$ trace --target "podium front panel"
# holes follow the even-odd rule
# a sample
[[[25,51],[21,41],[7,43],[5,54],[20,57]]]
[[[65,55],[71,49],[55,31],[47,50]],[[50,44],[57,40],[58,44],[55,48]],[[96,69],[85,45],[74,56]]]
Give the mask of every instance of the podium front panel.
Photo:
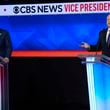
[[[105,64],[100,62],[94,62],[94,59],[95,58],[88,58],[87,61],[93,61],[93,62],[90,62],[86,64],[87,70],[88,87],[89,93],[90,109],[91,110],[110,110],[110,65]]]
[[[6,64],[0,64],[0,110],[9,110],[9,94],[8,81],[8,65]]]

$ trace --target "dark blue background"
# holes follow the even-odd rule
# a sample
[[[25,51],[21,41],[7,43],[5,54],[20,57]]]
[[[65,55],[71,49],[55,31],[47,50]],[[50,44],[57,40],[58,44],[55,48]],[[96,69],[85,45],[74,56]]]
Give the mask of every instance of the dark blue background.
[[[99,13],[97,14],[78,14],[58,15],[48,15],[20,16],[10,16],[0,17],[0,28],[3,28],[9,31],[11,37],[14,50],[82,50],[82,48],[80,48],[80,44],[82,41],[87,42],[91,44],[95,44],[97,42],[99,31],[104,28],[106,28],[106,18],[107,14],[103,14]]]

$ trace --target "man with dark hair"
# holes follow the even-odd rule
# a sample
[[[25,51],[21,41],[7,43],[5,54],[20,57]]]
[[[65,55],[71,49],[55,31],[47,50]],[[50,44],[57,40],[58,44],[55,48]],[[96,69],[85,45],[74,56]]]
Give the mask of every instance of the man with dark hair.
[[[91,45],[85,42],[82,42],[81,47],[86,49],[90,51],[102,51],[102,54],[107,56],[110,57],[110,13],[107,17],[107,22],[106,20],[107,24],[107,28],[100,31],[99,33],[99,37],[98,41],[96,45]]]
[[[0,29],[0,60],[4,62],[4,63],[8,63],[9,61],[9,59],[11,55],[12,51],[12,47],[11,40],[9,34],[6,30]]]

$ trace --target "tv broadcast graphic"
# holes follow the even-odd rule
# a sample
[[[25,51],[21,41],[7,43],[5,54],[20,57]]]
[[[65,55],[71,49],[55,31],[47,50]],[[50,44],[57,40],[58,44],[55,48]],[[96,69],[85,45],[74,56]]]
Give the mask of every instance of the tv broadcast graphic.
[[[0,6],[0,11],[1,15],[0,20],[0,24],[1,28],[5,28],[5,29],[9,30],[12,39],[13,47],[14,50],[82,50],[79,45],[83,41],[87,42],[91,44],[95,44],[97,42],[99,30],[103,29],[101,28],[106,28],[106,17],[109,12],[110,8],[110,3],[108,2],[86,2],[88,3],[82,2],[78,2],[76,3],[60,3],[42,4],[38,4],[18,5],[14,5]]]
[[[110,16],[110,1],[99,1],[79,2],[74,0],[73,2],[67,2],[62,1],[58,2],[53,1],[49,2],[50,1],[40,3],[39,1],[33,2],[27,1],[24,3],[20,2],[12,3],[11,1],[7,0],[7,4],[0,5],[0,29],[7,30],[4,36],[9,35],[11,40],[12,46],[12,52],[11,56],[7,57],[7,56],[0,60],[8,61],[6,69],[3,63],[3,67],[7,70],[3,71],[0,65],[0,110],[8,110],[9,108],[12,110],[18,110],[30,108],[30,110],[40,110],[44,109],[57,110],[60,108],[60,110],[110,110],[110,72],[110,44],[109,40]],[[9,72],[9,83],[6,90],[4,85],[8,83],[4,81],[8,81],[8,74],[6,80],[1,77],[6,71]],[[6,47],[10,46],[9,45],[8,40],[3,44],[8,44]],[[2,35],[0,32],[0,37]],[[5,78],[5,76],[2,77]]]

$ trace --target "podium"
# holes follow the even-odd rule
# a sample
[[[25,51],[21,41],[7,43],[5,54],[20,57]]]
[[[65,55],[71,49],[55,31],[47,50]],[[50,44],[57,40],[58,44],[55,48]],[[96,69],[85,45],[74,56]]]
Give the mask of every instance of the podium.
[[[102,55],[103,56],[99,55],[80,55],[80,59],[81,58],[83,59],[82,63],[86,64],[87,78],[88,88],[89,98],[90,110],[110,110],[110,58],[106,56]]]
[[[9,94],[8,81],[8,64],[6,64],[2,62],[0,62],[0,110],[9,110]]]

